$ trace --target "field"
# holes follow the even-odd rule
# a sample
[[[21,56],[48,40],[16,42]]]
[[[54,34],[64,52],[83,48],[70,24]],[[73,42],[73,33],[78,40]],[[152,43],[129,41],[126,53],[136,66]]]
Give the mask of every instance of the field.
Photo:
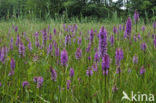
[[[153,23],[149,23],[145,25],[141,20],[136,25],[133,19],[129,28],[126,22],[117,23],[119,22],[89,22],[84,23],[78,22],[64,23],[51,20],[48,22],[38,22],[30,20],[2,21],[0,24],[0,102],[3,103],[75,103],[123,103],[130,103],[130,100],[121,100],[123,96],[123,91],[127,92],[132,102],[131,95],[132,91],[137,94],[136,99],[142,103],[147,103],[154,100],[153,99],[152,95],[156,96],[156,36],[154,33]],[[141,94],[148,94],[143,98],[138,99]]]

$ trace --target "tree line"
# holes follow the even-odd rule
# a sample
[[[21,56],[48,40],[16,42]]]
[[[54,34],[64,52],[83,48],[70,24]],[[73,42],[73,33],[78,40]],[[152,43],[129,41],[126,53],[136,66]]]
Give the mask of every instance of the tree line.
[[[2,18],[6,19],[9,18],[18,17],[22,16],[30,18],[34,17],[37,18],[42,18],[44,19],[48,17],[49,18],[53,18],[63,16],[64,18],[79,17],[77,18],[84,17],[103,18],[111,18],[114,12],[117,12],[117,16],[120,17],[125,17],[125,15],[130,16],[128,15],[133,15],[133,14],[136,8],[139,12],[141,17],[145,18],[145,17],[149,18],[153,20],[156,20],[156,0],[119,0],[115,2],[114,2],[111,0],[0,0],[0,16],[1,20]]]

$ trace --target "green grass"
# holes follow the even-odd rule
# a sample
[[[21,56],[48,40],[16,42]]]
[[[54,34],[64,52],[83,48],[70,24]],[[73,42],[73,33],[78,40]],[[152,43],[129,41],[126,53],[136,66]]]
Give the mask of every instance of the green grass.
[[[2,21],[0,24],[0,47],[5,46],[9,47],[10,39],[13,36],[14,48],[12,51],[9,51],[4,64],[0,62],[0,82],[3,84],[0,88],[0,102],[3,103],[27,103],[25,102],[40,103],[48,102],[55,103],[55,102],[62,103],[105,103],[105,92],[104,77],[102,74],[101,64],[101,60],[97,63],[98,67],[98,71],[93,73],[89,81],[89,78],[86,74],[86,70],[93,65],[94,61],[94,55],[95,53],[94,48],[98,48],[98,38],[97,36],[101,27],[103,26],[107,29],[108,37],[108,53],[111,59],[111,62],[109,72],[109,79],[107,78],[106,101],[113,103],[129,103],[129,101],[121,101],[122,95],[123,97],[122,91],[125,91],[129,96],[133,90],[136,94],[139,92],[143,94],[154,94],[156,97],[156,88],[155,90],[156,82],[155,77],[156,75],[154,66],[155,66],[154,62],[156,55],[152,37],[153,32],[153,28],[151,23],[145,25],[147,27],[143,33],[141,30],[142,22],[138,24],[138,32],[135,32],[135,24],[133,23],[132,35],[131,39],[133,44],[129,47],[129,41],[123,38],[124,31],[120,31],[118,35],[115,33],[115,43],[113,47],[110,44],[109,39],[111,34],[113,34],[113,26],[119,27],[119,23],[110,22],[111,21],[105,21],[101,23],[93,21],[94,22],[73,22],[65,24],[78,24],[78,30],[75,35],[71,40],[71,44],[65,47],[64,44],[65,40],[65,35],[72,34],[72,32],[64,32],[63,27],[63,22],[60,22],[52,20],[46,21],[20,20]],[[65,74],[63,74],[64,68],[55,61],[59,60],[60,62],[60,57],[56,59],[54,52],[54,46],[52,56],[46,54],[46,49],[51,41],[47,40],[47,47],[42,49],[36,48],[35,43],[34,33],[39,31],[40,35],[40,43],[42,43],[42,35],[40,31],[49,26],[50,26],[50,31],[53,35],[53,40],[57,40],[56,41],[61,52],[65,48],[67,49],[69,59],[68,61],[68,65],[65,69]],[[116,48],[122,48],[124,52],[124,58],[121,62],[121,75],[119,80],[119,74],[116,74],[115,56],[115,52]],[[23,42],[26,48],[25,57],[20,58],[18,53],[18,49],[15,43],[17,34],[21,36]],[[92,30],[90,29],[97,30],[97,33],[95,33],[94,40],[90,53],[86,53],[86,49],[88,45],[89,41],[84,38],[89,37],[88,30]],[[75,59],[75,54],[76,50],[79,46],[77,42],[78,37],[82,37],[82,43],[80,47],[82,50],[82,57],[79,61]],[[43,85],[40,89],[36,88],[36,83],[33,82],[33,78],[36,76],[42,76],[44,79]],[[14,58],[16,62],[15,73],[13,76],[9,77],[8,75],[10,71],[10,58]],[[71,86],[68,91],[66,85],[66,80],[70,80],[69,71],[71,67],[74,68],[75,72],[74,78],[71,81]],[[55,82],[51,81],[50,67],[52,67],[56,70],[57,74],[57,81]],[[29,52],[26,39],[22,34],[24,31],[28,37],[31,41],[33,50]],[[140,44],[146,42],[147,46],[146,55],[140,48]],[[142,40],[138,40],[134,43],[133,36],[138,33],[141,34]],[[135,54],[139,57],[138,64],[133,64],[132,60]],[[140,68],[144,66],[146,70],[144,75],[139,75]],[[22,87],[22,81],[28,81],[30,85],[25,88]],[[17,33],[12,29],[12,25],[18,26],[18,33]],[[117,84],[118,91],[114,92],[113,93],[112,88]],[[33,60],[34,56],[38,56],[39,58],[35,63]],[[57,33],[55,36],[53,33],[53,28],[56,28]],[[91,60],[89,63],[87,59],[90,54]],[[75,44],[72,40],[76,39]],[[81,36],[78,32],[82,32]],[[131,68],[131,72],[127,71]],[[61,87],[61,91],[59,90],[59,86]],[[149,38],[148,33],[151,33]],[[121,39],[117,39],[118,36]],[[120,23],[122,25],[125,23]],[[148,103],[144,101],[143,103]]]

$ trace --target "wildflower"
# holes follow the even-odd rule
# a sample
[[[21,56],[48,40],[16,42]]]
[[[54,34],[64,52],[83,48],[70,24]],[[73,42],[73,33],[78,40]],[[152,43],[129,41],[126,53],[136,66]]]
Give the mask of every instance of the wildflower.
[[[116,26],[114,26],[113,29],[114,34],[118,34],[116,33],[118,32]]]
[[[23,88],[28,85],[29,85],[28,81],[24,81],[22,84]]]
[[[133,63],[136,64],[138,63],[138,58],[135,54],[135,56],[133,56]]]
[[[77,50],[75,54],[76,59],[80,59],[82,55],[82,50],[79,48],[77,48]]]
[[[54,27],[53,33],[54,31],[54,35],[56,35],[56,29]]]
[[[94,56],[94,61],[97,62],[99,61],[99,55],[97,51]]]
[[[93,42],[94,37],[94,33],[93,29],[91,29],[90,34],[90,41]]]
[[[105,69],[109,69],[110,64],[110,60],[109,55],[105,55],[102,60],[102,70],[105,71]]]
[[[16,33],[18,31],[18,27],[16,25],[15,30]]]
[[[23,43],[21,41],[19,44],[19,54],[23,56],[25,55],[25,47]]]
[[[10,45],[10,50],[13,50],[13,38],[11,36]]]
[[[95,63],[92,65],[92,69],[95,71],[97,71],[97,63]]]
[[[134,15],[134,19],[136,24],[137,23],[139,19],[139,14],[137,10],[135,10]]]
[[[87,49],[86,47],[86,52],[89,53],[91,49],[91,43],[89,43]]]
[[[118,48],[115,53],[116,66],[117,64],[119,67],[120,63],[120,62],[123,58],[123,50],[120,48]]]
[[[128,17],[126,24],[126,28],[127,36],[130,38],[131,33],[132,29],[132,22],[130,17]]]
[[[37,82],[37,88],[40,88],[42,86],[44,79],[43,81],[43,77],[39,76],[40,77],[34,77],[34,79],[33,79],[36,84]]]
[[[145,52],[147,47],[146,43],[145,42],[141,44],[141,49]]]
[[[30,41],[29,40],[28,47],[31,52],[32,50],[32,45]]]
[[[86,71],[87,76],[89,76],[89,77],[93,75],[93,72],[91,68],[87,68],[89,69]]]
[[[116,85],[112,88],[113,93],[114,91],[115,93],[118,89]]]
[[[52,39],[52,34],[50,33],[49,38],[50,42]]]
[[[19,34],[17,35],[16,46],[19,46],[20,41],[20,37]]]
[[[107,75],[108,74],[108,70],[110,65],[110,60],[109,55],[105,55],[102,60],[102,65],[103,75]]]
[[[110,40],[111,46],[115,45],[114,44],[114,37],[115,36],[111,35]]]
[[[50,68],[51,76],[51,80],[55,82],[57,77],[57,72],[56,74],[55,68],[54,70],[51,66]]]
[[[154,38],[153,44],[154,42],[154,46],[156,49],[156,35]]]
[[[145,30],[145,26],[142,26],[141,28],[144,33]]]
[[[107,55],[107,32],[104,28],[103,26],[100,30],[99,35],[99,53],[100,57],[102,57],[103,58],[106,53]]]
[[[135,34],[133,38],[136,43],[137,39],[137,38]]]
[[[71,81],[69,80],[67,80],[67,89],[71,88],[70,87]]]
[[[144,74],[146,71],[143,65],[140,70],[140,75]]]
[[[59,48],[55,48],[55,55],[57,58],[60,54],[59,53]]]
[[[66,35],[65,40],[65,45],[68,46],[66,45],[71,44],[71,35]]]
[[[9,76],[13,76],[14,74],[15,65],[15,61],[12,57],[10,64],[11,70],[8,75]]]
[[[78,39],[78,45],[80,46],[82,42],[82,38],[80,36]]]
[[[119,27],[119,31],[122,31],[122,25],[120,23]]]
[[[52,51],[52,44],[50,42],[48,49],[47,50],[47,54],[50,54]]]
[[[64,49],[65,50],[61,51],[61,64],[64,66],[66,66],[68,61],[68,55],[66,50]]]
[[[73,78],[74,74],[74,69],[72,67],[70,70],[70,77]]]

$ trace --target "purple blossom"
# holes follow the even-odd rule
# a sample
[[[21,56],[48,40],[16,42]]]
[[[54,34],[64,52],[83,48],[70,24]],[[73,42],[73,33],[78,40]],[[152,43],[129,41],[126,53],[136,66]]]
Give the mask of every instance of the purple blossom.
[[[16,33],[18,31],[18,27],[16,25],[15,30]]]
[[[137,38],[135,34],[133,38],[136,43],[137,39]]]
[[[145,30],[145,26],[142,26],[141,28],[144,33]]]
[[[102,57],[102,69],[103,71],[107,71],[109,69],[110,65],[110,60],[109,55],[105,54],[107,55],[104,55],[103,59]]]
[[[10,50],[13,50],[13,38],[11,36],[10,45]]]
[[[90,41],[93,42],[94,38],[94,33],[93,29],[91,29],[90,34]]]
[[[74,74],[74,69],[72,67],[70,70],[70,77],[73,78]]]
[[[58,57],[60,55],[59,50],[59,48],[55,48],[55,56]]]
[[[42,32],[42,43],[45,47],[46,45],[47,37],[47,33],[45,28]]]
[[[106,70],[104,70],[102,71],[103,75],[107,75],[109,71],[108,70],[107,68]]]
[[[119,67],[120,63],[120,62],[123,58],[123,50],[120,48],[118,48],[115,53],[116,66],[117,64]]]
[[[140,70],[140,75],[143,75],[146,71],[143,65]]]
[[[67,84],[65,85],[67,85],[67,89],[70,89],[71,81],[69,80],[67,80]]]
[[[98,52],[96,52],[94,56],[94,61],[97,62],[98,62],[100,58]]]
[[[19,44],[19,54],[23,56],[25,56],[25,47],[23,43],[21,41]]]
[[[128,17],[126,24],[126,30],[128,38],[130,38],[132,29],[132,21],[130,17]]]
[[[55,40],[53,40],[54,48],[57,48],[58,46],[58,45]]]
[[[28,46],[29,50],[32,51],[32,46],[31,41],[29,41]]]
[[[134,19],[136,24],[137,23],[139,19],[139,14],[137,10],[135,10],[134,15]]]
[[[136,64],[138,63],[138,56],[134,55],[136,56],[133,56],[133,63]]]
[[[115,25],[113,28],[114,35],[115,34],[119,33],[118,32],[117,28],[116,27]]]
[[[68,46],[66,45],[71,44],[71,35],[66,35],[65,40],[65,45]]]
[[[105,30],[103,26],[100,30],[99,35],[99,54],[102,59],[106,53],[107,55],[107,33],[106,28]]]
[[[66,50],[64,49],[65,50],[61,51],[61,63],[63,66],[67,66],[68,59],[68,55]]]
[[[54,35],[56,35],[56,29],[54,27],[53,33],[54,31]]]
[[[145,42],[141,44],[141,49],[145,52],[147,47],[146,43]]]
[[[119,27],[119,31],[122,31],[122,25],[120,23]]]
[[[79,48],[77,48],[77,50],[75,54],[76,59],[80,60],[79,59],[81,58],[82,54],[82,50]]]
[[[153,44],[154,42],[154,46],[156,49],[156,35],[154,38]]]
[[[20,41],[20,37],[19,34],[17,35],[16,46],[19,46]]]
[[[142,35],[138,34],[138,39],[141,40],[141,36]]]
[[[5,50],[3,46],[2,49],[0,51],[0,60],[4,65],[5,59]]]
[[[89,53],[91,49],[91,43],[89,43],[87,49],[86,47],[86,52]]]
[[[90,61],[91,60],[91,56],[88,56],[88,60]]]
[[[112,88],[113,93],[114,91],[115,93],[118,89],[116,85]]]
[[[110,40],[111,46],[115,45],[114,44],[114,37],[115,36],[111,35]]]
[[[97,69],[97,63],[95,63],[92,65],[92,69],[95,71],[97,71],[98,67]]]
[[[15,61],[12,57],[10,64],[11,69],[13,69],[14,71],[15,67]]]
[[[23,88],[28,85],[29,85],[28,81],[24,81],[22,84]]]
[[[80,46],[82,42],[82,38],[80,36],[78,39],[78,45]]]
[[[126,40],[127,36],[127,31],[125,29],[124,33],[124,37]]]
[[[110,64],[110,60],[109,55],[106,54],[102,59],[102,70],[109,69]]]
[[[87,76],[89,76],[89,77],[93,75],[93,72],[91,68],[87,68],[89,69],[86,71]]]
[[[50,43],[48,48],[47,51],[48,56],[52,51],[52,46],[54,46]]]
[[[55,68],[54,70],[51,66],[50,68],[51,76],[51,80],[55,82],[56,82],[57,74],[55,70]]]
[[[52,34],[50,33],[49,38],[50,42],[52,39]]]
[[[10,64],[11,71],[9,72],[8,76],[13,76],[14,74],[15,65],[15,61],[12,57]]]
[[[2,84],[0,81],[0,86],[1,88]]]
[[[40,77],[34,77],[34,79],[33,79],[36,84],[37,82],[37,88],[40,88],[42,85],[44,80],[43,77],[39,76]]]

